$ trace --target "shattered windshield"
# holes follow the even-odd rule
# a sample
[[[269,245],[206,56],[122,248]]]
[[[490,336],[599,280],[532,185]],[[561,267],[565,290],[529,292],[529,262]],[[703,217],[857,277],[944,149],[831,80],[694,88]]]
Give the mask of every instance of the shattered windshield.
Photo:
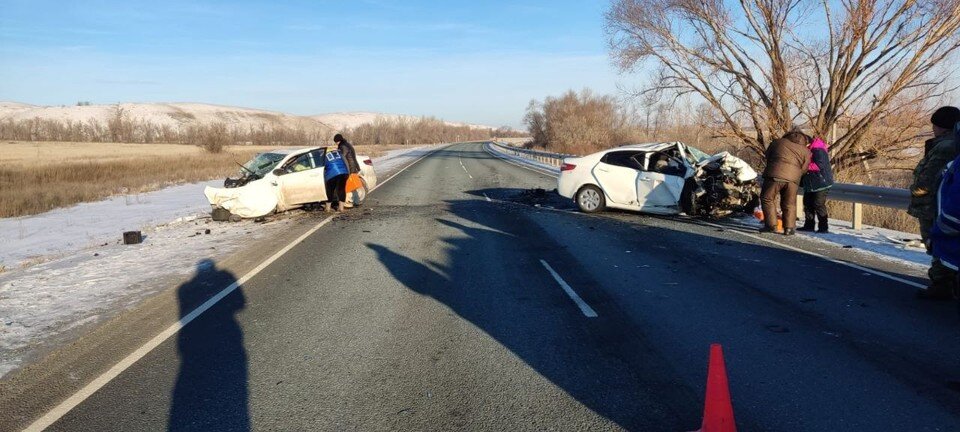
[[[695,148],[690,146],[686,146],[686,151],[688,155],[692,160],[693,163],[698,163],[706,159],[711,157],[711,155],[705,153]]]
[[[246,174],[254,173],[257,176],[262,178],[266,173],[271,171],[285,156],[284,154],[270,153],[261,153],[243,165]]]

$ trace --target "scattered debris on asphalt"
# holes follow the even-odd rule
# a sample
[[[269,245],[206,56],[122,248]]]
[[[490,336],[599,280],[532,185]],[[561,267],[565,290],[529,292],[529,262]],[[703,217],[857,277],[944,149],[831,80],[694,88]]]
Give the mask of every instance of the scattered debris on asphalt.
[[[560,196],[556,189],[548,190],[539,188],[533,189],[525,189],[506,197],[506,201],[528,205],[536,207],[555,208],[572,207],[572,203],[568,200]]]
[[[139,244],[143,242],[143,237],[141,231],[128,231],[123,233],[123,244],[130,245]]]

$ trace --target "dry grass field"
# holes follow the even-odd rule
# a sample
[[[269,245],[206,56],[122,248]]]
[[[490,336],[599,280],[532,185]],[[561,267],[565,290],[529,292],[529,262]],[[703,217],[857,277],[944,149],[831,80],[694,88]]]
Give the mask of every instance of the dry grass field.
[[[169,185],[227,177],[238,172],[237,162],[244,162],[257,153],[277,148],[261,146],[229,146],[220,154],[211,154],[196,146],[171,144],[73,143],[0,141],[0,218],[26,216],[80,203],[94,201],[118,194],[153,191]],[[401,146],[381,146],[358,147],[358,153],[374,157]]]

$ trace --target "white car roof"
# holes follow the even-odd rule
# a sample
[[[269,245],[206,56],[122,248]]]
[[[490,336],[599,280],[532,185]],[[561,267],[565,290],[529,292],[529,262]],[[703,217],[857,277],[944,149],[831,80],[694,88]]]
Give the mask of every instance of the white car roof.
[[[293,149],[289,148],[277,149],[265,152],[266,153],[286,155],[297,153],[303,153],[308,151],[315,150],[322,147],[306,147],[304,148],[297,148]]]
[[[655,151],[660,151],[674,147],[682,143],[676,142],[661,142],[657,143],[649,143],[629,144],[606,150],[606,152],[612,151],[623,150]]]

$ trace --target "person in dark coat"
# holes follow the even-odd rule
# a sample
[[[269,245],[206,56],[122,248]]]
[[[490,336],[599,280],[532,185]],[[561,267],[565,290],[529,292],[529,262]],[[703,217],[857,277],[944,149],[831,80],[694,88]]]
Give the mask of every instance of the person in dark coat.
[[[358,174],[361,170],[355,149],[352,144],[347,141],[341,134],[336,134],[333,141],[337,144],[339,153],[340,153],[349,171],[349,174]],[[347,208],[352,207],[352,203],[348,202],[346,191],[346,179],[344,179],[337,190],[339,201]]]
[[[763,175],[763,183],[761,193],[761,205],[764,216],[764,226],[760,229],[760,233],[775,232],[777,228],[777,203],[779,195],[779,205],[782,215],[784,235],[794,235],[796,224],[796,202],[800,180],[807,170],[811,160],[810,150],[806,147],[811,143],[810,137],[797,130],[786,133],[782,138],[773,141],[768,147],[765,155],[766,165]]]
[[[933,257],[938,260],[943,266],[955,272],[960,271],[960,155],[950,163],[943,175],[937,195],[938,210],[937,217],[929,235]],[[960,122],[954,128],[954,143],[960,153]],[[960,298],[960,279],[955,277],[952,292],[954,298]]]
[[[804,191],[803,200],[805,221],[803,226],[797,230],[802,231],[814,231],[817,222],[814,218],[819,219],[819,227],[816,232],[823,233],[829,233],[829,221],[826,203],[829,191],[834,182],[832,170],[827,145],[821,138],[815,138],[810,145],[811,159],[807,172],[803,176],[800,184]]]
[[[957,144],[953,132],[954,127],[960,120],[960,109],[950,106],[944,106],[935,111],[931,118],[932,130],[934,137],[926,142],[924,156],[914,170],[914,181],[910,187],[911,195],[911,202],[908,208],[908,213],[917,218],[920,226],[921,238],[927,249],[928,254],[932,254],[931,230],[937,217],[937,193],[943,173],[947,165],[958,156]],[[928,273],[930,283],[927,288],[918,290],[916,294],[919,299],[943,300],[949,299],[957,272],[943,265],[940,259],[933,256]]]
[[[338,145],[338,150],[342,156],[349,170],[349,174],[355,174],[360,172],[361,170],[355,149],[352,144],[345,140],[341,134],[336,134],[333,141]]]

